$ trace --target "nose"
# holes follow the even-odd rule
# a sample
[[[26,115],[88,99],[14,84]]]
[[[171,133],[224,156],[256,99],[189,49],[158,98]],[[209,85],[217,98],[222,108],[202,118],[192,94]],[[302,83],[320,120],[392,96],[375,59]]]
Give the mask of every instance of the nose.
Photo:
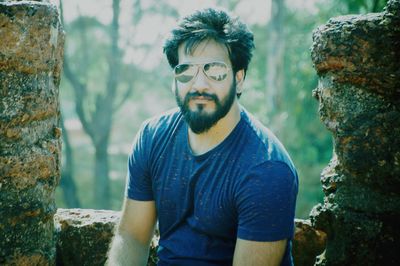
[[[207,77],[204,73],[201,68],[198,71],[197,75],[193,78],[192,89],[197,91],[201,91],[205,90],[209,88],[209,81]]]

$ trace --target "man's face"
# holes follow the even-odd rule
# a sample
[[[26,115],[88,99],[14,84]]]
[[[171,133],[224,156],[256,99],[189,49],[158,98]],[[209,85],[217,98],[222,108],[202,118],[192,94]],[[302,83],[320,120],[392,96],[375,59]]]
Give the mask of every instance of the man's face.
[[[228,113],[236,99],[236,84],[229,57],[226,47],[211,40],[206,40],[198,45],[193,54],[186,54],[184,50],[184,44],[178,48],[179,64],[185,63],[198,64],[199,68],[197,73],[192,80],[186,83],[175,80],[175,95],[177,103],[181,110],[187,123],[193,132],[198,134],[206,132]],[[222,62],[226,64],[228,68],[227,75],[225,79],[218,81],[212,79],[206,76],[202,67],[204,63],[209,63],[211,62]]]

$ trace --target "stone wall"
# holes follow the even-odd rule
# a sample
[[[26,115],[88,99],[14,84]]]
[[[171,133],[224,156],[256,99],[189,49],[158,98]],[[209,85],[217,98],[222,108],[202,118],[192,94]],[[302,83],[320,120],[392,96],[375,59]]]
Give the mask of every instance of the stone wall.
[[[120,218],[120,212],[105,210],[77,209],[58,209],[55,218],[55,223],[57,242],[57,265],[62,266],[89,265],[104,265],[109,245],[113,236],[114,229]],[[156,248],[158,244],[158,237],[156,234],[151,244],[150,254],[148,264],[150,266],[155,266],[157,258],[156,253]]]
[[[103,265],[106,259],[106,255],[110,241],[113,235],[113,229],[118,222],[121,213],[113,211],[78,209],[59,209],[55,216],[55,220],[57,240],[57,265],[64,266],[87,265]],[[326,234],[319,230],[315,230],[311,225],[309,221],[301,220],[296,220],[296,226],[295,235],[293,243],[293,255],[296,266],[310,266],[314,264],[316,256],[322,253],[325,247],[326,241]],[[150,247],[150,254],[148,262],[148,266],[155,266],[157,260],[156,251],[159,237],[157,231]]]
[[[56,211],[54,200],[54,191],[60,178],[60,138],[61,132],[58,127],[59,115],[58,90],[62,58],[63,40],[63,33],[59,22],[57,9],[49,3],[0,1],[0,265],[49,265],[55,263],[55,249],[53,215]]]
[[[400,42],[400,0],[390,0],[384,12],[364,15],[338,17],[329,20],[327,24],[318,28],[313,34],[312,59],[319,78],[319,86],[313,93],[319,101],[319,113],[322,121],[333,134],[334,142],[334,155],[328,167],[324,169],[321,179],[325,196],[323,204],[315,207],[311,215],[313,226],[328,233],[327,248],[318,265],[400,265],[400,232],[398,225],[400,218]]]

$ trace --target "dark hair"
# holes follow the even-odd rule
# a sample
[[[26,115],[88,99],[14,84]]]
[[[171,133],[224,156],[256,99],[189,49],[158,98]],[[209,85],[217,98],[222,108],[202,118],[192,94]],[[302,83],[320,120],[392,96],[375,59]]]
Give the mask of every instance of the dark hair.
[[[169,63],[172,68],[176,66],[179,62],[178,53],[178,47],[185,42],[185,50],[188,54],[192,53],[199,43],[208,39],[212,39],[221,44],[226,45],[234,73],[242,69],[246,72],[252,56],[252,51],[254,48],[254,40],[253,35],[246,25],[237,18],[233,18],[226,11],[210,8],[199,10],[183,18],[178,24],[178,26],[171,31],[171,36],[167,38],[164,44],[163,50],[167,57]]]

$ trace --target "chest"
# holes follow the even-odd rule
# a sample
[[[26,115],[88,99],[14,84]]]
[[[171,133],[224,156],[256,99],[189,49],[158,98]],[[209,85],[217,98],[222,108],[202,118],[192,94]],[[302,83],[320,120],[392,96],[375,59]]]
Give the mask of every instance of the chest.
[[[230,237],[235,234],[237,226],[235,196],[235,181],[239,178],[240,170],[235,167],[235,161],[229,159],[229,156],[217,152],[205,158],[198,160],[183,149],[170,152],[157,162],[157,166],[153,174],[153,190],[155,197],[160,227],[160,232],[170,230],[172,227],[177,226],[181,223],[187,223],[193,228],[206,234],[214,235],[218,235],[222,237]]]

